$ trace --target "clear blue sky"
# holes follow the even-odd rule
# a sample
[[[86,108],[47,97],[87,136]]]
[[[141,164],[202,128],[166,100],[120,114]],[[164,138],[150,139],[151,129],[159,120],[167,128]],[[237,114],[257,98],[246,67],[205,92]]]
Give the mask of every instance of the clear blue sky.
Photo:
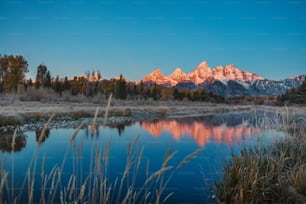
[[[40,63],[44,63],[49,69],[53,76],[57,75],[70,77],[94,70],[100,70],[102,77],[111,78],[122,74],[131,80],[139,80],[156,68],[160,68],[165,75],[169,74],[177,67],[181,67],[185,72],[189,72],[205,59],[211,67],[233,63],[238,68],[256,73],[270,79],[282,79],[292,75],[306,74],[306,0],[264,0],[250,1],[227,0],[223,1],[211,0],[181,0],[145,1],[141,0],[129,1],[109,1],[105,0],[87,1],[69,0],[65,1],[47,0],[26,1],[18,0],[0,0],[0,54],[21,54],[28,60],[30,72],[29,76],[35,76],[37,67]]]

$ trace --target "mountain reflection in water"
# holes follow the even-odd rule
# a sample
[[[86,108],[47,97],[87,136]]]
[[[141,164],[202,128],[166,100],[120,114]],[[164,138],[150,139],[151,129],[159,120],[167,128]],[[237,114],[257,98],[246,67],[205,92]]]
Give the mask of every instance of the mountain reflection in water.
[[[253,126],[255,119],[249,115],[230,114],[232,115],[221,115],[223,116],[213,115],[202,117],[197,117],[173,119],[166,119],[155,121],[147,121],[133,122],[129,121],[125,123],[111,124],[107,127],[111,129],[117,129],[118,136],[124,135],[125,128],[135,125],[135,123],[139,124],[141,128],[148,132],[152,137],[159,137],[164,132],[168,132],[174,139],[178,141],[183,137],[191,137],[199,146],[203,147],[210,141],[220,144],[223,143],[229,145],[237,144],[241,140],[254,135],[258,135],[262,130]],[[15,145],[13,149],[11,145],[14,133],[12,132],[8,132],[6,133],[0,133],[0,150],[3,152],[20,151],[27,145],[27,139],[22,133],[18,133],[15,139]],[[92,138],[100,136],[102,125],[97,123],[98,124],[88,124],[84,127],[86,136]],[[36,136],[36,142],[40,144],[44,143],[49,137],[51,133],[51,129],[47,128],[46,130],[41,129],[37,129],[34,131]]]
[[[165,155],[172,147],[176,153],[170,165],[175,165],[182,161],[191,153],[204,146],[203,150],[199,156],[195,158],[182,168],[177,168],[171,179],[164,190],[164,195],[172,195],[168,203],[210,203],[210,190],[216,180],[220,179],[223,167],[229,157],[232,153],[237,154],[247,145],[254,145],[265,130],[256,128],[257,121],[252,114],[229,114],[217,114],[204,116],[161,119],[162,120],[128,121],[124,123],[113,123],[105,127],[100,123],[94,123],[90,121],[83,126],[75,136],[73,145],[68,145],[76,129],[72,127],[43,129],[43,128],[21,132],[16,135],[14,147],[12,144],[14,132],[0,133],[0,160],[6,158],[5,166],[10,175],[14,175],[16,186],[27,177],[27,172],[32,161],[33,155],[37,155],[37,166],[35,174],[35,192],[40,192],[40,179],[42,162],[46,161],[44,165],[44,172],[52,172],[55,166],[60,166],[66,161],[61,179],[65,187],[70,181],[71,175],[75,175],[80,185],[92,170],[93,162],[100,162],[100,160],[93,160],[95,152],[103,151],[109,147],[109,164],[107,168],[109,183],[115,183],[126,167],[127,152],[131,151],[132,141],[136,141],[143,149],[142,161],[139,167],[139,173],[135,181],[135,187],[141,187],[148,177],[148,172],[153,174],[159,169]],[[264,144],[269,144],[269,134],[264,134]],[[26,203],[28,198],[26,191],[20,203]],[[55,203],[60,203],[60,195],[55,199]],[[19,154],[10,154],[14,151]],[[107,147],[107,143],[112,146]]]
[[[203,147],[207,142],[212,140],[217,143],[224,143],[228,145],[235,144],[233,143],[238,142],[243,138],[252,136],[252,135],[260,133],[260,129],[254,127],[247,122],[243,122],[240,124],[233,126],[229,126],[225,123],[218,125],[207,124],[201,121],[186,122],[172,119],[174,120],[166,120],[155,122],[142,121],[141,126],[153,136],[157,137],[160,136],[163,131],[169,132],[175,140],[180,140],[184,135],[189,136],[193,138],[193,140],[197,142],[197,144]]]

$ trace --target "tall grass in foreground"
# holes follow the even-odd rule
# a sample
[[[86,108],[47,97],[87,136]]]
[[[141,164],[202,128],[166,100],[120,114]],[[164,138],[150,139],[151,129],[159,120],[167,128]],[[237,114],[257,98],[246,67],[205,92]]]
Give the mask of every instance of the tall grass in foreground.
[[[306,118],[298,117],[299,123],[297,126],[296,119],[297,117],[290,119],[286,106],[286,112],[283,116],[281,125],[283,130],[289,133],[286,138],[271,145],[262,147],[256,146],[253,148],[244,148],[239,155],[232,155],[231,161],[227,162],[224,168],[223,175],[220,182],[215,182],[215,192],[216,196],[215,203],[306,203],[306,134],[305,130]]]
[[[114,180],[110,179],[110,158],[111,140],[103,146],[99,146],[95,140],[93,141],[90,156],[89,173],[83,179],[82,146],[82,136],[77,143],[77,138],[79,130],[84,126],[84,122],[79,126],[72,135],[61,164],[55,164],[50,171],[46,171],[45,167],[46,159],[48,155],[44,155],[41,160],[41,167],[37,166],[39,160],[38,155],[40,148],[40,144],[49,125],[54,116],[53,114],[46,123],[40,136],[37,145],[30,162],[21,187],[17,191],[14,187],[14,161],[12,161],[11,171],[6,170],[5,163],[5,155],[3,158],[1,168],[0,195],[0,203],[39,203],[43,204],[56,203],[154,203],[163,203],[170,199],[174,192],[165,194],[165,189],[176,169],[179,169],[201,153],[202,148],[188,155],[179,163],[173,166],[168,163],[176,156],[176,152],[172,152],[172,146],[169,147],[161,161],[161,167],[151,173],[150,166],[150,160],[146,161],[146,167],[145,172],[141,172],[140,168],[143,158],[144,149],[140,144],[140,139],[139,135],[134,141],[129,141],[127,148],[126,159],[126,164],[121,175]],[[68,180],[63,178],[64,169],[70,150],[72,153],[72,168],[72,173],[68,176]],[[136,185],[136,181],[139,174],[147,175],[144,182]],[[110,96],[106,110],[103,125],[105,125],[110,104],[111,96]],[[93,124],[97,126],[98,107],[93,120]],[[14,136],[11,144],[14,150],[15,141]]]

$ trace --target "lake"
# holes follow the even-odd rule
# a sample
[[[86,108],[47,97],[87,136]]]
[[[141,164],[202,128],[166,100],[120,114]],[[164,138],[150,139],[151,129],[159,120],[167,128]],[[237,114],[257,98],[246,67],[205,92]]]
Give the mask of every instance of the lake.
[[[253,117],[246,114],[230,114],[228,115],[215,115],[154,120],[148,120],[126,124],[120,124],[104,127],[97,125],[88,124],[78,131],[71,145],[70,141],[76,129],[71,128],[53,129],[47,129],[44,135],[41,130],[25,132],[16,136],[14,149],[11,144],[13,133],[2,135],[0,141],[0,158],[5,165],[5,169],[9,172],[8,177],[10,188],[14,187],[14,196],[20,195],[19,202],[26,202],[29,194],[28,172],[34,181],[33,196],[38,202],[41,197],[42,172],[46,179],[55,166],[61,168],[61,178],[57,189],[62,189],[63,193],[66,185],[71,185],[71,175],[76,175],[75,188],[80,190],[85,181],[87,186],[95,186],[95,179],[90,179],[92,175],[96,175],[104,181],[110,193],[112,202],[118,201],[116,197],[121,190],[121,201],[131,185],[140,194],[133,195],[141,202],[152,201],[157,189],[167,183],[161,196],[160,201],[166,198],[169,203],[209,203],[213,192],[213,183],[221,178],[223,165],[230,158],[232,153],[239,154],[240,150],[246,146],[269,144],[275,139],[272,132],[258,128]],[[150,176],[161,169],[167,151],[170,146],[171,150],[168,156],[174,153],[170,158],[167,164],[168,169],[164,169],[163,176],[155,177],[150,180]],[[46,188],[44,192],[46,200],[50,199],[54,185],[55,176],[51,176],[46,182]],[[181,167],[177,168],[181,161],[188,155],[200,149],[197,156],[191,159]],[[119,191],[120,181],[127,165],[129,163],[126,178],[122,183],[122,189]],[[85,192],[85,200],[93,200],[95,196],[90,197],[93,193],[88,188]],[[60,194],[58,190],[54,197],[54,201],[60,202]],[[4,199],[11,199],[3,188]],[[75,192],[70,196],[77,198],[79,194]],[[127,159],[130,154],[131,164]],[[98,190],[96,194],[102,194]],[[143,183],[147,184],[145,189]]]

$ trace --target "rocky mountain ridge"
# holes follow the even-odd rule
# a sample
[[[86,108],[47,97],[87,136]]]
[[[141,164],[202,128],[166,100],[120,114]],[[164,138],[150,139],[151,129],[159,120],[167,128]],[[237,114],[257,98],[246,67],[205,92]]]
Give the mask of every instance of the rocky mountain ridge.
[[[181,68],[176,68],[170,75],[166,76],[158,69],[153,71],[142,79],[143,83],[148,84],[153,84],[155,83],[164,86],[192,89],[201,88],[212,92],[216,94],[229,97],[234,96],[274,96],[283,94],[290,89],[301,85],[305,79],[305,75],[291,77],[278,81],[266,79],[254,73],[238,69],[232,64],[224,66],[218,66],[215,68],[209,68],[207,62],[205,61],[197,66],[194,70],[189,73],[184,73]]]

